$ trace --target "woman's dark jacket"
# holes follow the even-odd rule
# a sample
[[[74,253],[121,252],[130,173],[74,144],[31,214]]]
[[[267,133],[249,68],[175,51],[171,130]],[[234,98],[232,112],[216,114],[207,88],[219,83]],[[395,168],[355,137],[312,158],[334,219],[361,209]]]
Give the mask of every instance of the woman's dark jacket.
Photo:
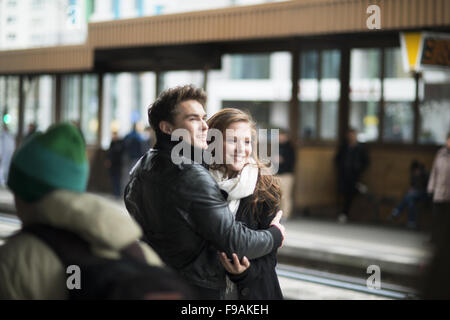
[[[277,262],[277,252],[276,250],[264,256],[256,259],[250,260],[250,267],[241,274],[237,275],[228,274],[229,278],[236,284],[238,288],[239,300],[262,300],[266,299],[275,300],[283,299],[283,296],[275,269]],[[258,204],[258,210],[261,210],[258,215],[260,218],[256,218],[256,214],[251,211],[251,196],[241,199],[238,210],[236,214],[236,220],[242,222],[248,227],[255,230],[259,230],[268,228],[270,223],[275,215],[271,215],[270,209],[266,203],[262,203]]]
[[[143,239],[155,250],[166,264],[176,270],[189,283],[205,288],[216,289],[223,289],[226,285],[224,268],[218,258],[218,251],[226,252],[230,256],[235,252],[241,259],[244,255],[251,259],[263,256],[277,249],[281,244],[281,232],[275,227],[257,231],[247,228],[235,220],[216,182],[203,165],[184,158],[184,163],[176,164],[172,161],[171,152],[176,143],[171,142],[169,135],[167,140],[160,139],[154,149],[149,150],[139,161],[133,170],[125,192],[125,203],[128,210],[142,228],[144,235]]]

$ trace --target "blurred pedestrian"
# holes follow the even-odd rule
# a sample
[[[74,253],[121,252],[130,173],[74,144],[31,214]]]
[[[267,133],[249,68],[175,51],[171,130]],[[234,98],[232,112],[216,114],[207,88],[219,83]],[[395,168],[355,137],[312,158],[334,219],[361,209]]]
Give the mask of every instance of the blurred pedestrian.
[[[433,195],[433,223],[432,238],[434,243],[439,243],[443,235],[443,226],[450,225],[448,221],[450,218],[450,133],[449,131],[446,141],[446,145],[437,151],[436,157],[435,157],[428,184],[428,193]]]
[[[25,139],[26,139],[32,135],[37,131],[37,125],[33,122],[32,122],[28,124],[27,132],[24,138]]]
[[[235,220],[219,187],[206,168],[200,156],[207,147],[207,128],[205,106],[207,97],[204,91],[191,85],[186,85],[169,89],[161,93],[148,110],[149,122],[155,131],[157,141],[154,149],[149,150],[139,161],[131,173],[131,178],[125,190],[125,201],[127,209],[143,228],[145,235],[144,239],[154,248],[165,262],[179,273],[196,291],[199,299],[223,299],[226,286],[225,271],[219,260],[218,251],[226,253],[230,258],[234,252],[240,261],[245,255],[249,260],[266,255],[281,246],[284,228],[279,224],[280,215],[276,216],[267,230],[251,230]],[[177,130],[185,132],[185,139],[173,141],[175,137],[172,133]],[[190,156],[186,153],[179,154],[184,150],[190,150]]]
[[[129,174],[131,170],[139,159],[144,153],[142,146],[142,139],[140,135],[137,131],[137,124],[133,123],[131,131],[123,138],[124,152],[124,171],[123,175],[124,177],[123,181],[128,181]]]
[[[282,193],[281,204],[281,209],[283,212],[283,218],[288,219],[291,217],[293,205],[293,196],[294,178],[295,180],[294,172],[296,160],[295,150],[294,148],[288,132],[284,130],[280,130],[279,139],[279,154],[278,163],[279,167],[277,175],[280,180],[280,185]]]
[[[335,157],[335,164],[337,168],[338,176],[338,191],[343,197],[343,204],[341,208],[341,212],[338,218],[339,222],[343,223],[347,222],[352,202],[354,198],[358,193],[357,184],[363,172],[365,171],[369,164],[369,158],[365,145],[357,141],[357,131],[354,129],[349,129],[347,133],[346,140],[341,144]]]
[[[110,176],[113,189],[113,193],[116,197],[120,197],[122,194],[122,183],[121,183],[123,163],[124,151],[124,147],[123,140],[119,138],[117,131],[113,131],[110,146],[107,152],[107,159],[105,164],[109,171]]]
[[[391,215],[392,219],[398,218],[402,213],[405,207],[409,209],[408,216],[408,220],[407,227],[411,229],[417,229],[416,206],[418,202],[423,201],[427,199],[427,187],[428,177],[424,165],[416,160],[411,163],[410,170],[410,184],[409,189],[398,206],[393,210]]]
[[[4,122],[2,125],[2,130],[0,133],[0,186],[5,186],[12,156],[14,152],[15,148],[15,142],[14,135],[10,133],[8,126]]]
[[[139,227],[119,206],[101,197],[85,193],[89,169],[84,142],[77,128],[68,123],[52,125],[45,133],[36,133],[22,144],[12,158],[7,184],[13,193],[17,214],[24,228],[9,239],[0,248],[0,299],[68,299],[67,274],[63,262],[52,248],[40,238],[26,230],[38,227],[55,230],[66,235],[83,239],[93,256],[107,258],[118,257],[121,250],[137,242],[142,233]],[[160,259],[149,247],[142,243],[137,244],[148,263],[161,265]],[[74,251],[70,254],[78,254]]]
[[[261,169],[266,167],[258,159],[256,149],[251,146],[257,145],[256,125],[250,115],[238,109],[227,108],[220,111],[208,120],[208,126],[212,129],[220,130],[223,136],[227,135],[223,142],[223,152],[226,160],[224,164],[213,163],[210,167],[210,172],[219,185],[220,189],[226,193],[228,205],[236,220],[240,221],[253,230],[260,230],[267,229],[280,206],[281,191],[278,179],[271,175],[261,174]],[[283,297],[275,269],[277,262],[277,250],[273,250],[271,253],[259,258],[248,260],[245,256],[240,262],[235,255],[227,257],[223,252],[220,257],[222,263],[227,271],[227,283],[226,298],[244,300],[269,299],[282,299]],[[228,135],[231,130],[232,135]],[[232,258],[232,262],[227,258]]]

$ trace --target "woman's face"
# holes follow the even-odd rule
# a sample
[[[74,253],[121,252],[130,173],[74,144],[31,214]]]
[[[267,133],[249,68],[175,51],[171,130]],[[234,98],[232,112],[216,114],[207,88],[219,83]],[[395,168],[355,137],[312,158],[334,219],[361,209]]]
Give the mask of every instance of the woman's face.
[[[242,121],[231,124],[226,130],[224,141],[224,146],[225,163],[227,167],[228,171],[232,172],[241,171],[242,169],[249,161],[250,156],[252,152],[252,141],[251,128],[249,123]]]

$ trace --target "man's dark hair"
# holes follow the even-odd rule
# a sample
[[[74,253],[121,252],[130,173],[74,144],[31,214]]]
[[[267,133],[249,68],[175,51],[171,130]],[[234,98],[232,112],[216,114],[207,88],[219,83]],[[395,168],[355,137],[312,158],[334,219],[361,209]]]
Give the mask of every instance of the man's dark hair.
[[[189,100],[196,100],[205,108],[207,98],[207,94],[202,88],[198,88],[192,85],[186,85],[167,89],[161,93],[154,103],[148,108],[148,118],[150,126],[153,128],[157,137],[162,134],[158,124],[162,121],[167,121],[173,124],[174,119],[177,111],[177,107],[179,103]]]

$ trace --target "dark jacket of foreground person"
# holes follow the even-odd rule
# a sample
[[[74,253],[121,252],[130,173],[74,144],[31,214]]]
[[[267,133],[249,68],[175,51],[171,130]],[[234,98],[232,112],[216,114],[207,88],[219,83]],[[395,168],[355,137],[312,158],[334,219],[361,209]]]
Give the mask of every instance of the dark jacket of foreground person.
[[[237,275],[228,274],[230,280],[237,284],[238,290],[239,300],[275,300],[284,299],[281,290],[275,268],[277,264],[277,251],[272,251],[271,253],[262,257],[256,259],[250,260],[250,267],[242,273]],[[269,214],[271,211],[266,203],[258,203],[258,210],[262,213],[257,215],[251,212],[251,195],[241,200],[236,216],[236,220],[242,222],[248,227],[255,230],[259,230],[268,228],[274,216]],[[260,221],[255,216],[261,217]]]
[[[125,190],[125,200],[127,208],[144,230],[144,240],[157,252],[165,263],[174,269],[191,284],[205,288],[218,290],[226,288],[225,271],[218,257],[218,251],[226,252],[228,256],[235,252],[241,259],[244,255],[251,260],[273,252],[281,245],[282,237],[280,231],[275,227],[260,231],[255,231],[247,228],[235,220],[216,182],[204,166],[196,162],[177,164],[172,163],[171,152],[176,143],[170,141],[170,136],[166,135],[165,139],[160,139],[154,149],[147,152],[133,169],[131,179]],[[190,153],[194,159],[194,152]]]

